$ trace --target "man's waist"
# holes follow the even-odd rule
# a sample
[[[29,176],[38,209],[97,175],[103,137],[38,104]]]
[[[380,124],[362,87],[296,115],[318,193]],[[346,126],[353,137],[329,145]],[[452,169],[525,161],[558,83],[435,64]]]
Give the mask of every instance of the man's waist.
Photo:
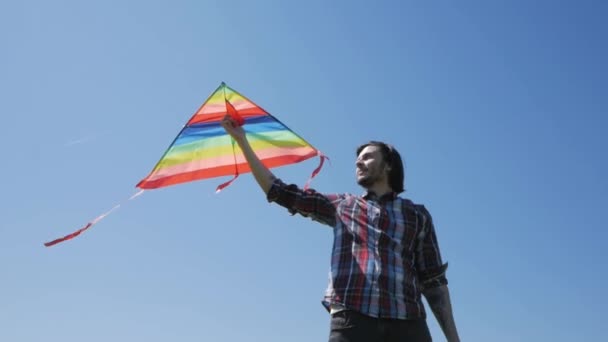
[[[330,314],[332,315],[339,312],[346,310],[348,309],[344,306],[345,305],[334,303],[336,304],[330,304]]]

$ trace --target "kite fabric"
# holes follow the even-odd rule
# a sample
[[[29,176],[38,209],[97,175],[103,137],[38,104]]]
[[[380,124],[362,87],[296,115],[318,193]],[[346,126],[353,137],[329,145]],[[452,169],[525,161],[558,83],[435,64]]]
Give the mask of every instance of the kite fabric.
[[[192,116],[149,174],[135,186],[142,189],[128,199],[131,200],[140,195],[145,190],[159,188],[204,179],[225,176],[233,176],[230,180],[217,186],[217,193],[232,183],[240,174],[250,172],[249,166],[242,152],[231,136],[227,134],[221,124],[222,119],[228,114],[243,128],[254,151],[266,167],[271,168],[300,162],[316,156],[320,157],[320,162],[303,188],[307,189],[311,180],[320,172],[326,156],[295,133],[269,113],[222,82],[217,89]],[[78,230],[61,238],[45,243],[47,247],[76,237],[117,209],[122,205],[118,204],[105,213],[97,217]]]
[[[321,159],[320,168],[325,156],[269,113],[222,82],[218,88],[190,119],[149,175],[136,185],[142,189],[153,189],[196,180],[228,175],[235,176],[232,180],[219,186],[218,191],[225,187],[240,174],[250,172],[249,166],[242,152],[220,124],[225,115],[229,115],[244,128],[251,146],[264,165],[270,168],[299,162],[318,155]]]

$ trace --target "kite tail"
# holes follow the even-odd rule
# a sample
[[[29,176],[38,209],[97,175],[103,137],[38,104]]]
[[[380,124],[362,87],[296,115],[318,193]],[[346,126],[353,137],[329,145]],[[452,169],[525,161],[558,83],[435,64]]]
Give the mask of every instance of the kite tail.
[[[235,174],[233,178],[230,180],[217,186],[216,191],[216,193],[218,193],[222,191],[222,190],[228,186],[235,180],[239,177],[239,173]]]
[[[222,82],[223,89],[224,93],[224,100],[227,114],[234,120],[235,120],[238,126],[243,126],[245,122],[242,117],[235,108],[228,100],[225,93],[225,83]],[[235,173],[232,179],[226,182],[219,185],[216,189],[216,194],[218,193],[228,186],[235,180],[239,177],[238,165],[237,163],[235,149],[235,141],[231,138],[233,156],[234,158]]]
[[[121,204],[117,204],[106,212],[98,216],[94,219],[81,228],[72,233],[65,236],[43,244],[47,247],[50,247],[57,244],[74,238],[90,228],[97,223],[117,209],[120,208]],[[129,198],[128,200],[132,200],[142,194],[145,190],[140,190]]]
[[[239,173],[235,150],[235,140],[231,138],[232,147],[233,153],[235,171],[233,178],[230,180],[226,182],[219,185],[216,189],[216,194],[218,193],[228,186],[239,177],[240,173]]]
[[[329,158],[322,153],[320,152],[318,152],[318,156],[320,157],[320,162],[318,166],[312,173],[310,177],[306,183],[304,187],[304,191],[308,189],[313,178],[316,177],[321,170],[325,160],[328,160],[329,162]]]

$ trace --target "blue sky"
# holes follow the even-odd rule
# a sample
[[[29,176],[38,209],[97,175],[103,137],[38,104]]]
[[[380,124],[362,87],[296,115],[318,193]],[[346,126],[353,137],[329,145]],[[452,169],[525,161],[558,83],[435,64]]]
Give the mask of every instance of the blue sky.
[[[606,116],[607,4],[597,1],[328,2],[234,1],[20,1],[0,4],[0,113],[0,138],[4,154],[0,215],[0,340],[5,341],[320,341],[327,340],[329,317],[319,303],[327,280],[332,233],[327,228],[267,203],[249,174],[216,196],[213,189],[226,179],[213,179],[147,192],[75,240],[47,249],[42,243],[72,231],[135,192],[134,185],[148,173],[185,122],[222,80],[261,105],[332,159],[312,184],[319,191],[361,193],[354,180],[354,149],[371,138],[393,143],[406,159],[407,197],[426,205],[433,214],[444,259],[449,262],[448,275],[457,325],[464,341],[596,341],[602,339],[608,283],[604,270],[608,258],[603,244],[608,238],[601,215],[608,202]],[[316,166],[316,160],[273,170],[282,179],[302,185]],[[428,318],[434,340],[444,340],[434,318]]]

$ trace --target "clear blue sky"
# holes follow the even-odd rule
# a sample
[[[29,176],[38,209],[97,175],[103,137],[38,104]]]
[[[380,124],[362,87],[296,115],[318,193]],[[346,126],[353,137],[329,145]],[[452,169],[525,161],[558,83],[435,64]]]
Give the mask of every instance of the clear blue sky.
[[[427,205],[434,217],[444,259],[450,263],[448,274],[456,319],[463,341],[598,341],[605,338],[607,241],[606,223],[601,214],[608,205],[607,118],[608,5],[601,1],[396,1],[392,2],[322,1],[60,1],[9,1],[0,4],[0,140],[3,152],[0,225],[0,341],[20,342],[193,341],[326,341],[329,317],[319,303],[326,285],[332,234],[328,228],[267,203],[248,174],[217,196],[213,189],[227,179],[213,179],[147,192],[75,240],[47,249],[41,243],[68,233],[135,192],[133,186],[148,173],[185,122],[222,80],[264,107],[330,157],[332,161],[312,183],[320,192],[361,192],[354,180],[354,148],[370,138],[394,143],[406,160],[407,197]],[[286,181],[303,184],[318,161],[274,169]],[[428,320],[436,341],[444,340],[433,317]]]

